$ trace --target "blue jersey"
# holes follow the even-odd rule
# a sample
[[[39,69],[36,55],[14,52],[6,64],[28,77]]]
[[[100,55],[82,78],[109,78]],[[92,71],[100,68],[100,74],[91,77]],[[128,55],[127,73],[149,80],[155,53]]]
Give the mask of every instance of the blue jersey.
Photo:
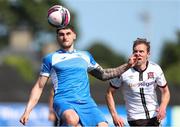
[[[98,67],[98,65],[89,52],[85,51],[78,51],[74,50],[73,52],[67,52],[63,50],[59,50],[55,52],[48,55],[43,58],[43,61],[40,75],[49,77],[50,76],[52,80],[54,87],[54,100],[53,107],[56,114],[59,119],[61,119],[62,115],[65,110],[72,109],[76,111],[80,119],[80,124],[83,126],[96,126],[101,122],[107,122],[104,116],[100,110],[98,108],[96,104],[92,98],[90,92],[89,83],[88,72]],[[67,126],[66,122],[61,123],[63,126]]]
[[[98,65],[89,52],[85,51],[79,51],[75,50],[72,52],[67,52],[63,50],[59,50],[57,51],[52,53],[44,57],[41,69],[41,71],[40,75],[51,77],[54,87],[54,101],[59,100],[77,101],[82,102],[86,102],[87,100],[91,100],[91,98],[89,86],[88,71],[90,71],[98,66]]]

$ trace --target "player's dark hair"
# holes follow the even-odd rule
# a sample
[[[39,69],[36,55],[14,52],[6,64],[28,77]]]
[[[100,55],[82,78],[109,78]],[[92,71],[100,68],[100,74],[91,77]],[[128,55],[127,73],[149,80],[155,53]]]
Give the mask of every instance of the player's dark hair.
[[[137,38],[134,42],[133,47],[133,51],[134,49],[137,45],[142,44],[146,45],[147,49],[147,52],[150,52],[150,42],[146,41],[148,40],[144,38]]]
[[[74,33],[75,31],[75,29],[73,25],[69,24],[68,25],[64,27],[60,27],[56,29],[56,33],[58,33],[59,30],[66,29],[71,29]]]

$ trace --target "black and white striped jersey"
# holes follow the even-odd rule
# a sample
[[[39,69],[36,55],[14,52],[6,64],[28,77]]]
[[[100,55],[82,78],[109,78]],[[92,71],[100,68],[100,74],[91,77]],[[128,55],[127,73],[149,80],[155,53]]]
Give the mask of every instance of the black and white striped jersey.
[[[128,121],[132,120],[143,119],[148,119],[156,116],[157,115],[156,110],[158,107],[158,102],[156,92],[156,87],[165,87],[167,83],[166,79],[160,66],[150,61],[148,63],[147,61],[147,66],[145,70],[140,72],[134,68],[130,68],[119,77],[114,79],[110,80],[110,85],[115,88],[118,89],[122,84],[123,94],[124,96],[127,113],[127,115]]]

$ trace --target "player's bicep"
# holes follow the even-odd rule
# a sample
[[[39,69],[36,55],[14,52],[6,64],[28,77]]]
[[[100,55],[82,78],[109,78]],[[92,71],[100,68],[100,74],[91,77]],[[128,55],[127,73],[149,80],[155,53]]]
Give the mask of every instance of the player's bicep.
[[[94,70],[89,71],[89,75],[90,74],[95,77],[101,80],[105,79],[104,78],[103,75],[104,77],[104,71],[102,67],[100,66],[97,67],[93,69]]]
[[[165,85],[162,87],[163,86],[158,86],[161,92],[161,93],[165,93],[169,92],[169,89],[167,84]]]
[[[50,77],[44,76],[39,76],[39,77],[36,84],[39,88],[44,88],[44,87],[47,82],[49,78]]]

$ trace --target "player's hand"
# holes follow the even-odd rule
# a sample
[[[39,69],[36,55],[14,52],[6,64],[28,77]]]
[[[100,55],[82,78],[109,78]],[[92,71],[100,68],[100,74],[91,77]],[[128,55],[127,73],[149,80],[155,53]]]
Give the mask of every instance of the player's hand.
[[[48,118],[50,121],[55,121],[56,120],[56,116],[54,112],[52,111],[50,111]]]
[[[134,55],[131,55],[128,61],[128,63],[130,67],[134,67],[136,65],[137,61],[137,57],[133,54]]]
[[[115,126],[122,127],[124,126],[124,120],[120,117],[117,115],[113,118],[113,122]]]
[[[19,123],[23,123],[21,124],[26,125],[27,121],[28,121],[29,115],[28,113],[24,113],[21,117],[19,121],[21,122]]]
[[[160,107],[156,110],[157,112],[157,119],[160,121],[164,119],[166,115],[166,107],[160,105]]]

